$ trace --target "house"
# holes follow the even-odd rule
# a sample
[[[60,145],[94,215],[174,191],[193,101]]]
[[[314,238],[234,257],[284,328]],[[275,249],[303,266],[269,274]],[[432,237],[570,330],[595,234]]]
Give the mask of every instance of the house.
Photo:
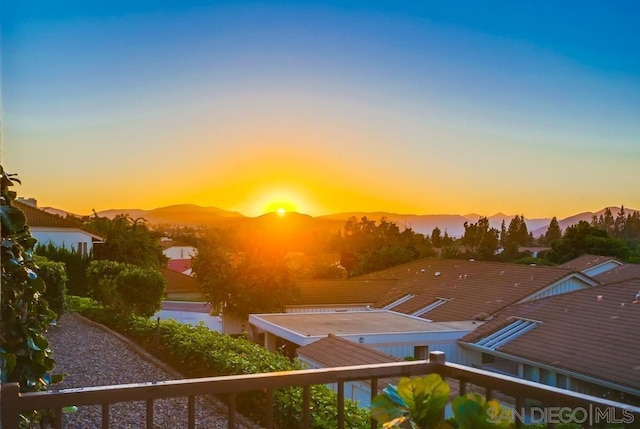
[[[262,342],[266,348],[273,351],[283,346],[292,357],[296,348],[309,345],[326,337],[331,334],[359,344],[364,344],[376,350],[398,358],[409,358],[425,359],[430,351],[436,350],[446,352],[448,360],[456,362],[459,358],[457,341],[483,323],[478,321],[433,322],[420,318],[384,310],[304,313],[254,314],[249,315],[250,331],[253,339]]]
[[[329,333],[327,337],[297,349],[297,357],[304,367],[314,369],[370,364],[398,362],[402,359],[385,354],[366,345],[357,343]],[[368,407],[371,399],[371,382],[364,380],[348,381],[344,386],[345,398],[358,402],[361,407]],[[390,384],[396,385],[399,379],[379,379],[378,384],[378,393]],[[337,384],[329,384],[331,389],[337,392]]]
[[[545,297],[591,287],[599,283],[584,274],[568,269],[519,264],[462,260],[428,258],[358,277],[359,280],[369,280],[393,278],[397,280],[382,299],[372,306],[374,308],[393,311],[434,321],[486,320],[511,305],[522,302],[531,301]]]
[[[640,405],[640,279],[636,278],[571,292],[514,305],[461,339],[458,344],[469,352],[463,354],[463,364],[512,375],[528,380],[578,392]]]
[[[167,267],[171,270],[188,275],[192,275],[192,257],[197,253],[197,249],[193,246],[188,245],[174,241],[168,238],[163,238],[161,241],[161,245],[163,249],[163,254],[167,257],[168,261]]]
[[[169,299],[197,299],[202,297],[202,294],[198,280],[191,276],[187,275],[165,268],[161,268],[160,271],[167,282],[165,290],[165,297]]]
[[[561,268],[572,269],[583,273],[589,276],[593,277],[623,265],[623,263],[612,257],[586,254],[560,265]]]
[[[46,245],[50,243],[57,247],[75,251],[84,256],[88,256],[92,253],[94,244],[104,242],[104,238],[95,234],[85,231],[72,222],[60,216],[52,214],[37,208],[35,200],[32,199],[14,200],[13,205],[24,213],[31,235],[38,240],[38,245]]]
[[[593,276],[593,278],[601,283],[609,283],[636,278],[640,278],[640,264],[631,264],[625,263],[602,273],[597,275]]]

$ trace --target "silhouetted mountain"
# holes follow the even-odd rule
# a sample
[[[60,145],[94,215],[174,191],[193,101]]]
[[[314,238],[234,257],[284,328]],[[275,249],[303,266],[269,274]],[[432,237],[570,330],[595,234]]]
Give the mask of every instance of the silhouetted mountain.
[[[255,217],[247,217],[238,212],[229,211],[215,207],[204,207],[193,204],[183,204],[164,207],[151,210],[133,209],[114,209],[97,212],[99,216],[112,218],[119,214],[126,214],[133,218],[144,218],[151,224],[164,224],[218,227],[232,225],[252,232],[269,230],[278,231],[293,240],[307,238],[311,235],[329,232],[337,232],[351,216],[359,220],[363,217],[378,222],[384,217],[402,228],[410,228],[419,233],[430,235],[437,226],[443,235],[445,231],[452,237],[461,237],[464,233],[464,222],[476,223],[482,215],[474,213],[463,215],[451,215],[447,214],[431,215],[402,214],[379,211],[375,212],[346,212],[314,217],[305,214],[290,212],[284,214],[270,213]],[[569,226],[584,220],[590,223],[594,215],[599,217],[607,208],[598,211],[581,213],[559,220],[559,224],[563,231]],[[545,233],[551,218],[524,219],[528,229],[536,237]],[[503,220],[507,227],[515,215],[507,215],[503,213],[497,213],[488,218],[491,226],[499,230]],[[46,211],[64,216],[69,212],[51,207],[45,207]],[[615,219],[619,211],[620,207],[609,207]],[[625,208],[627,213],[632,213],[638,210]]]

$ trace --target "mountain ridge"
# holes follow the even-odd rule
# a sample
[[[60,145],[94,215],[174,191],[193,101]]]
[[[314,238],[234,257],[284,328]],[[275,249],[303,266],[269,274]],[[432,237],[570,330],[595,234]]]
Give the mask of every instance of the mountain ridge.
[[[478,221],[481,215],[474,213],[464,215],[454,214],[408,214],[380,211],[367,212],[361,211],[350,211],[318,216],[313,216],[303,213],[289,212],[282,215],[274,213],[267,213],[254,217],[246,216],[239,212],[227,210],[212,206],[201,206],[194,204],[177,204],[147,210],[141,209],[111,209],[96,212],[98,216],[112,218],[120,214],[124,214],[136,218],[143,218],[151,224],[177,224],[195,226],[222,226],[234,224],[250,219],[257,220],[266,216],[276,218],[283,216],[290,216],[298,215],[307,222],[317,221],[327,228],[341,228],[350,217],[355,217],[359,220],[364,217],[377,222],[384,217],[402,228],[410,228],[419,233],[430,235],[437,226],[443,235],[446,231],[449,236],[458,237],[464,235],[464,222],[474,223]],[[582,220],[590,222],[594,215],[599,216],[609,209],[615,218],[621,207],[610,206],[595,212],[582,212],[558,220],[559,226],[563,231],[569,226],[577,223]],[[525,222],[529,231],[536,237],[545,233],[551,218],[525,218]],[[503,220],[508,227],[509,221],[515,217],[500,212],[488,217],[491,227],[500,229]],[[45,211],[62,215],[66,214],[78,216],[61,209],[50,207],[41,207]],[[626,213],[632,213],[639,210],[625,208]]]

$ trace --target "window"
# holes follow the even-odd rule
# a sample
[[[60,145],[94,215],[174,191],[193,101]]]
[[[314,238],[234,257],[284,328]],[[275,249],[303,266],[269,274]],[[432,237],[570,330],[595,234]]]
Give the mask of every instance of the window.
[[[420,316],[444,304],[449,301],[449,299],[441,298],[437,298],[435,301],[411,314],[414,316]]]
[[[414,359],[417,360],[424,360],[428,359],[429,348],[428,344],[423,346],[414,346]]]
[[[395,307],[411,299],[416,295],[413,294],[408,294],[382,308],[382,310],[390,310]]]
[[[86,257],[88,254],[87,246],[87,242],[78,242],[78,254],[83,257]]]
[[[522,319],[517,319],[516,321],[481,339],[474,344],[494,350],[533,329],[539,325],[539,322]]]

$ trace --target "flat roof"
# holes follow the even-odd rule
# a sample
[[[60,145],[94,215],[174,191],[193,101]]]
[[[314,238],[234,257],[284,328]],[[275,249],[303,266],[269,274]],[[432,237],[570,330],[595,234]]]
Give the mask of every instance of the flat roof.
[[[465,331],[473,330],[483,323],[474,321],[433,322],[415,317],[389,311],[377,310],[373,311],[334,312],[318,313],[287,313],[250,315],[250,322],[261,321],[303,336],[313,337],[334,334],[340,336],[345,335],[368,334],[388,334],[395,333]]]

